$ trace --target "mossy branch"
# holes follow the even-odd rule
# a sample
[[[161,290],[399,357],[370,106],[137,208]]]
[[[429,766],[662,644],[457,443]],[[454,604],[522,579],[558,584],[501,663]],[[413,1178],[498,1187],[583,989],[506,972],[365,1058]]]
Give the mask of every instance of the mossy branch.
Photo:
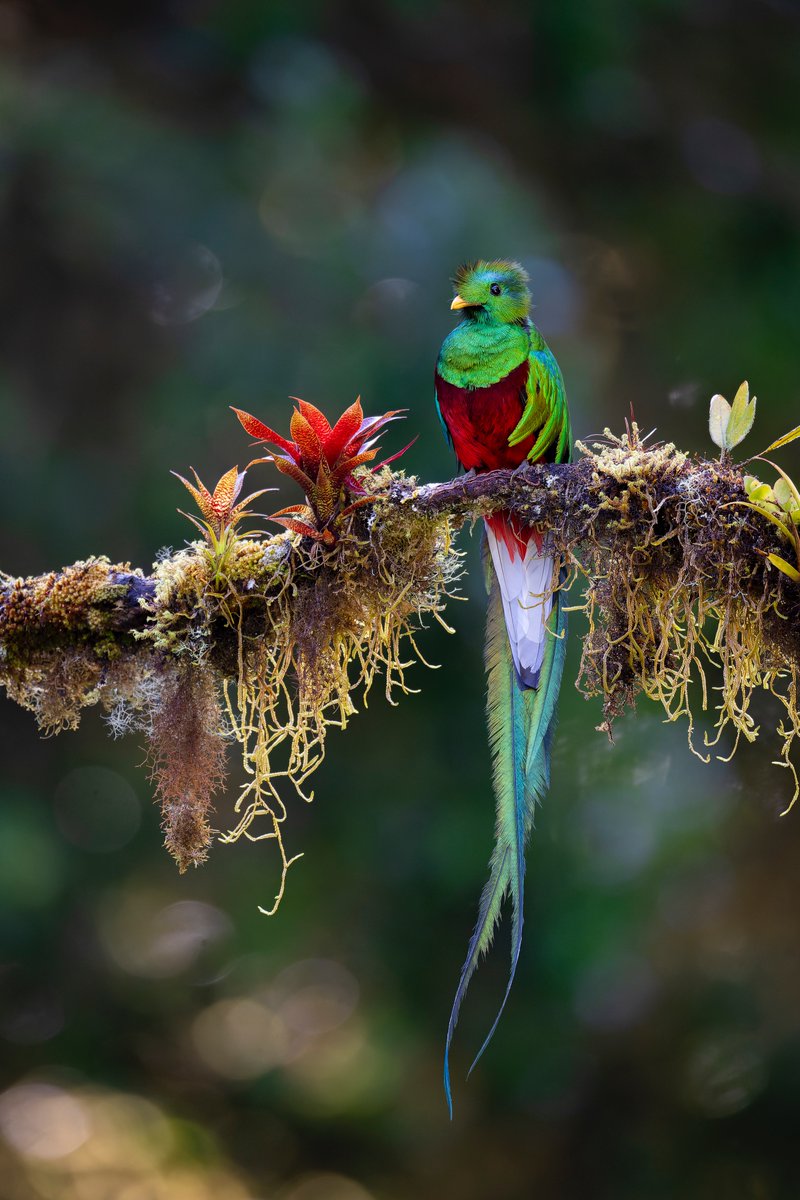
[[[328,726],[344,727],[380,673],[388,697],[406,689],[405,671],[420,655],[414,633],[427,615],[438,619],[461,573],[461,557],[451,538],[458,527],[501,507],[552,531],[558,555],[585,584],[581,607],[586,617],[579,688],[603,699],[603,729],[641,692],[661,703],[670,719],[686,717],[692,739],[694,709],[709,705],[708,663],[721,666],[716,735],[697,751],[704,756],[729,724],[737,739],[754,740],[760,731],[750,705],[756,688],[770,689],[781,703],[781,761],[798,779],[789,753],[800,732],[797,671],[800,666],[800,586],[771,565],[767,556],[788,553],[777,524],[748,505],[742,470],[730,462],[688,457],[670,445],[646,446],[634,426],[623,439],[608,436],[569,465],[538,465],[425,485],[385,469],[359,478],[372,500],[349,515],[333,545],[286,533],[267,539],[242,536],[229,539],[222,559],[200,541],[158,562],[150,575],[98,558],[27,580],[5,577],[0,585],[0,683],[50,732],[76,727],[83,706],[101,702],[114,733],[138,727],[147,737],[168,846],[182,868],[203,861],[211,835],[208,819],[213,793],[222,786],[224,740],[239,742],[247,776],[236,806],[238,823],[222,840],[274,838],[282,858],[278,903],[289,864],[282,837],[288,786],[307,800],[306,781],[321,760]]]

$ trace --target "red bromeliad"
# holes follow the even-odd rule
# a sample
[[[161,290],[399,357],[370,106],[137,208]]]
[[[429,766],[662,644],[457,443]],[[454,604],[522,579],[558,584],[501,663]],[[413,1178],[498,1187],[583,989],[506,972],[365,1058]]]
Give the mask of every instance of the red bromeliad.
[[[336,542],[335,526],[358,506],[374,501],[374,495],[365,495],[365,490],[353,473],[358,467],[373,461],[377,455],[380,432],[386,424],[401,417],[401,410],[395,410],[376,417],[364,417],[359,397],[332,426],[314,405],[294,397],[297,404],[290,423],[290,439],[286,439],[255,417],[239,409],[233,409],[246,432],[259,441],[276,446],[278,451],[254,462],[273,462],[280,472],[290,477],[303,488],[307,504],[289,506],[273,514],[270,519],[301,535],[329,545]],[[401,451],[371,469],[375,470],[398,457]],[[348,503],[348,494],[354,494],[360,497]]]

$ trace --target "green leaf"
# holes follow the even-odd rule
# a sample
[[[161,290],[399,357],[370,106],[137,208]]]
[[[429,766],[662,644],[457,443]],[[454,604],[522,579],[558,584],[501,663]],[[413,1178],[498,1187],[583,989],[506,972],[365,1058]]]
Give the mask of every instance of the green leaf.
[[[739,388],[733,402],[725,435],[725,447],[730,450],[737,446],[746,438],[753,426],[756,410],[756,396],[750,398],[748,381],[744,381]]]
[[[778,555],[771,553],[766,557],[772,564],[795,582],[800,582],[800,571]]]
[[[800,507],[800,491],[789,475],[779,466],[769,460],[763,459],[777,471],[792,498],[793,503],[793,507]]]
[[[763,483],[755,481],[756,486],[748,489],[746,483],[745,485],[748,496],[750,500],[757,504],[774,502],[776,498],[772,489],[769,484]]]
[[[797,502],[794,496],[792,489],[784,479],[779,478],[774,486],[774,496],[776,501],[785,512],[790,512],[797,507]]]
[[[713,442],[722,449],[726,449],[726,434],[731,415],[731,407],[725,398],[719,394],[715,394],[712,398],[710,404],[709,427],[710,435]]]
[[[784,521],[768,508],[762,505],[753,504],[747,501],[741,501],[741,505],[748,508],[769,520],[772,524],[776,526],[783,536],[791,540],[791,536],[790,527],[785,524]]]
[[[789,444],[800,437],[800,426],[797,427],[781,437],[768,446],[764,452],[765,454]]]

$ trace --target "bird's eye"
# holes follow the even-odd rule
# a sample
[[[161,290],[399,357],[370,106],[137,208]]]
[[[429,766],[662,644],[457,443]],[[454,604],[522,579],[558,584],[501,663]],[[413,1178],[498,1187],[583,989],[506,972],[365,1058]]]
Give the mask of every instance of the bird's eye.
[[[500,285],[496,283],[491,285],[490,290],[491,294],[495,296],[499,296],[502,290]]]

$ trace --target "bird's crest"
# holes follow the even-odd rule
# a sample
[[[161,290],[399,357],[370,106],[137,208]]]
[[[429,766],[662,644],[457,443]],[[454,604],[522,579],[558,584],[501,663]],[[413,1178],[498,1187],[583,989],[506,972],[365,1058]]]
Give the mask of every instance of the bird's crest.
[[[465,262],[459,266],[453,278],[453,285],[458,293],[469,280],[478,275],[502,277],[510,283],[517,282],[522,289],[529,283],[529,274],[519,262],[511,260],[484,260],[480,259],[470,262]]]
[[[456,296],[451,307],[458,310],[466,310],[465,319],[505,324],[523,324],[528,317],[530,305],[530,294],[527,284],[528,274],[519,263],[511,260],[490,260],[480,260],[462,265],[454,277]]]

